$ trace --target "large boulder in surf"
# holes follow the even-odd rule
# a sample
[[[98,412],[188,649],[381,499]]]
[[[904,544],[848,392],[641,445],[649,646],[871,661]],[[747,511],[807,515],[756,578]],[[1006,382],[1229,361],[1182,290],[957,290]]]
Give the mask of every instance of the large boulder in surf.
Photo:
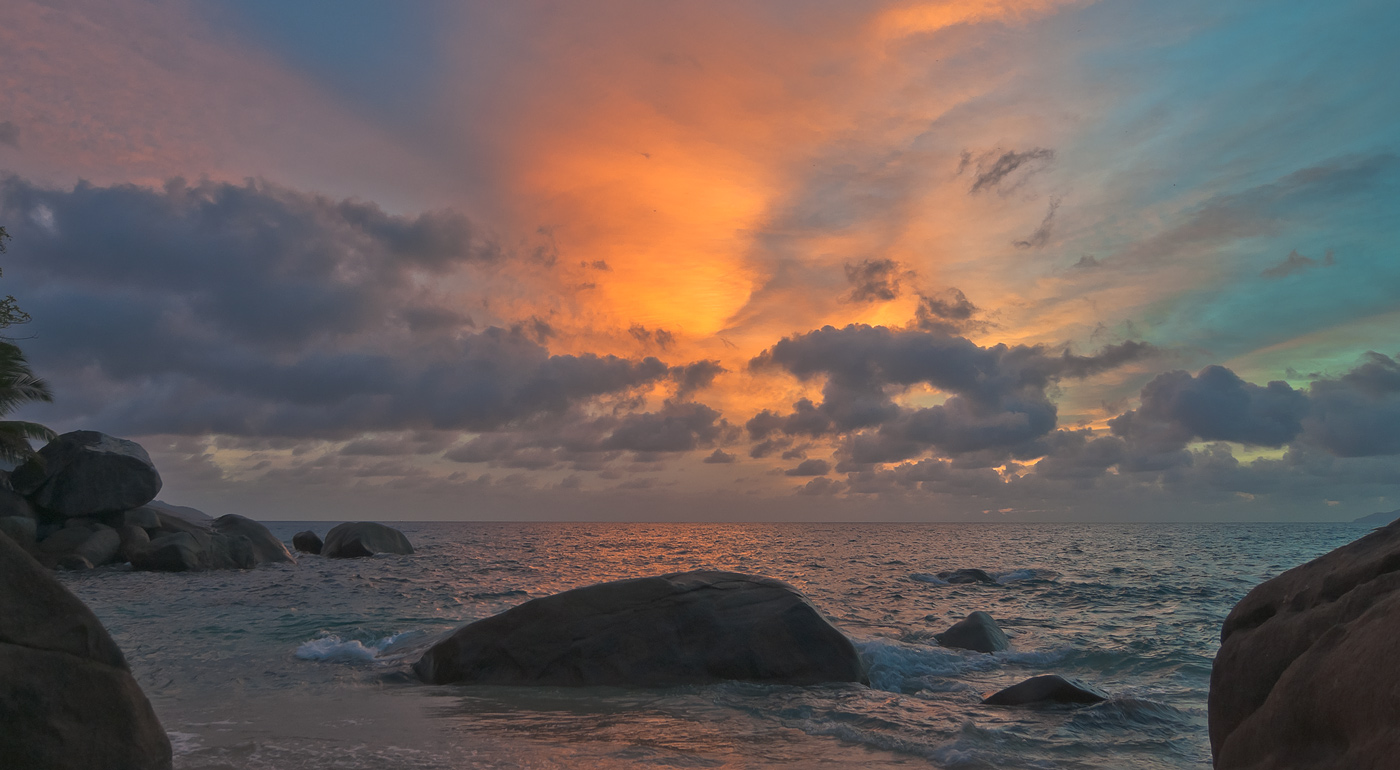
[[[256,564],[273,563],[295,563],[295,559],[281,540],[277,538],[261,523],[236,514],[228,514],[213,520],[212,527],[215,532],[231,537],[243,536],[250,541]]]
[[[138,507],[152,501],[161,488],[161,479],[145,450],[137,443],[93,431],[76,431],[60,435],[12,473],[11,482],[14,489],[40,508],[64,518],[110,513]]]
[[[1010,644],[1007,636],[987,612],[975,611],[942,633],[935,635],[935,639],[944,647],[970,650],[985,653],[997,652],[1009,649]]]
[[[321,538],[312,531],[308,530],[296,533],[293,537],[293,545],[296,551],[313,554],[321,554],[323,546]]]
[[[1100,690],[1084,683],[1058,675],[1041,675],[1026,680],[991,695],[984,699],[983,703],[987,705],[1014,706],[1025,706],[1063,704],[1091,704],[1107,700],[1108,696]]]
[[[425,682],[505,685],[610,686],[656,687],[736,680],[802,685],[830,682],[865,681],[860,661],[852,643],[828,622],[817,609],[792,587],[773,579],[716,571],[698,571],[616,581],[584,587],[537,599],[463,627],[428,650],[412,669]]]
[[[1400,655],[1396,655],[1396,641],[1400,636],[1400,525],[1398,521],[1259,585],[1235,606],[1223,623],[1221,647],[1214,661],[1209,699],[1209,728],[1216,769],[1248,768],[1252,770],[1393,767],[1400,752],[1400,688]]]
[[[60,770],[118,769],[123,770],[162,770],[172,767],[171,745],[152,708],[132,676],[120,650],[91,611],[5,535],[0,538],[0,676],[0,766]]]
[[[414,549],[406,537],[399,530],[374,522],[347,522],[333,527],[326,536],[321,553],[328,558],[368,557],[380,553],[405,555],[414,553]]]

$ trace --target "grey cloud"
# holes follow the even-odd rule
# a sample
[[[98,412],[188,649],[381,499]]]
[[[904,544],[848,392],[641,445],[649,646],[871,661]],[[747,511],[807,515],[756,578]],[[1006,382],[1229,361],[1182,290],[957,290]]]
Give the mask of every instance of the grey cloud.
[[[705,457],[703,462],[707,464],[730,464],[736,462],[737,458],[735,455],[716,448],[713,453]]]
[[[784,339],[749,362],[752,368],[779,368],[805,380],[824,375],[823,402],[798,401],[787,416],[765,410],[747,424],[750,437],[759,441],[773,434],[822,436],[844,434],[843,460],[857,465],[901,461],[933,448],[951,454],[992,451],[1020,457],[1032,451],[1032,443],[1056,427],[1056,409],[1046,389],[1059,379],[1084,377],[1144,356],[1151,348],[1136,342],[1108,347],[1095,356],[1053,355],[1039,346],[978,346],[966,339],[940,332],[853,325],[840,329],[830,327]],[[942,405],[914,409],[897,406],[892,395],[920,383],[951,394]]]
[[[726,371],[717,360],[707,359],[672,368],[672,375],[678,386],[677,396],[683,398],[710,386],[718,375]]]
[[[1309,411],[1308,395],[1278,380],[1263,387],[1243,381],[1233,372],[1221,366],[1208,366],[1194,376],[1179,370],[1157,376],[1143,388],[1141,407],[1109,422],[1114,434],[1131,439],[1161,426],[1177,432],[1183,443],[1192,438],[1208,441],[1228,441],[1254,445],[1278,447],[1290,442],[1303,430],[1302,421]]]
[[[1301,272],[1320,265],[1330,266],[1335,264],[1335,254],[1330,250],[1326,251],[1324,258],[1321,263],[1311,258],[1304,256],[1293,250],[1281,263],[1262,271],[1261,276],[1267,278],[1281,278]]]
[[[1381,354],[1369,351],[1364,362],[1350,372],[1335,380],[1316,380],[1311,383],[1310,393],[1313,411],[1305,422],[1307,438],[1338,457],[1356,457],[1400,454],[1400,361]]]
[[[810,459],[802,462],[797,466],[791,469],[784,471],[784,475],[792,477],[803,477],[824,476],[830,472],[831,468],[829,461],[821,459]]]
[[[732,434],[732,428],[719,412],[705,405],[689,402],[667,401],[659,411],[630,413],[620,416],[589,417],[575,414],[506,432],[484,433],[443,454],[446,459],[467,463],[491,463],[508,467],[547,468],[570,461],[577,470],[592,469],[600,458],[606,461],[631,451],[637,459],[658,459],[669,453],[685,452],[717,444]]]
[[[19,144],[20,128],[10,121],[0,121],[0,144],[7,145],[14,148],[19,148]]]
[[[916,309],[915,326],[926,331],[936,331],[952,334],[971,328],[976,324],[972,320],[979,310],[960,290],[951,287],[936,294],[921,294],[919,303]]]
[[[1046,148],[1034,148],[1024,152],[1008,151],[998,155],[994,152],[975,158],[968,152],[963,153],[959,173],[972,166],[974,175],[970,192],[974,194],[989,189],[1004,192],[1019,186],[1031,174],[1045,167],[1054,157],[1054,150]]]
[[[650,330],[643,326],[635,324],[629,328],[629,334],[645,347],[653,344],[664,351],[674,343],[674,335],[670,332],[663,329]]]
[[[852,287],[845,299],[850,302],[861,303],[894,300],[900,295],[901,282],[909,277],[910,273],[901,267],[899,263],[890,259],[871,260],[867,259],[856,263],[845,263],[844,270],[847,281]]]
[[[509,328],[476,329],[470,318],[424,294],[422,279],[488,268],[504,257],[461,216],[445,211],[405,217],[386,213],[373,204],[334,200],[264,184],[170,183],[162,191],[130,185],[47,190],[13,177],[0,181],[0,217],[14,225],[13,267],[28,307],[37,317],[27,352],[61,394],[44,418],[129,434],[218,434],[347,438],[367,431],[432,430],[495,430],[535,417],[564,415],[576,404],[601,396],[620,395],[667,378],[673,370],[657,359],[551,355],[543,343],[554,334],[546,320],[532,317]],[[690,373],[693,383],[704,380],[703,367]]]
[[[1038,249],[1044,247],[1049,241],[1052,230],[1054,218],[1060,204],[1060,197],[1051,197],[1046,215],[1035,231],[1028,238],[1012,243],[1017,249]]]

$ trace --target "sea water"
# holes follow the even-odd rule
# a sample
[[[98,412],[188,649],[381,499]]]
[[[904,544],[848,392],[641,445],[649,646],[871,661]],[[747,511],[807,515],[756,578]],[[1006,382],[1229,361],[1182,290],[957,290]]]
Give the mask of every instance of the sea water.
[[[301,555],[298,564],[196,574],[140,573],[121,566],[59,576],[111,630],[173,742],[176,769],[502,768],[1208,768],[1207,702],[1211,663],[1225,614],[1253,585],[1364,534],[1356,525],[675,524],[403,523],[416,554],[340,560]],[[704,568],[779,577],[799,589],[854,641],[869,671],[870,683],[800,687],[731,683],[661,689],[429,686],[414,680],[408,667],[432,642],[456,628],[539,596],[602,581]],[[984,694],[1048,672],[1079,678],[1111,694],[1101,705],[1037,709],[982,706]],[[990,613],[1011,637],[1012,650],[989,655],[939,647],[933,636],[976,609]],[[937,572],[978,567],[996,576],[996,583],[947,585]],[[329,524],[277,522],[269,528],[287,541],[300,528],[325,532]]]

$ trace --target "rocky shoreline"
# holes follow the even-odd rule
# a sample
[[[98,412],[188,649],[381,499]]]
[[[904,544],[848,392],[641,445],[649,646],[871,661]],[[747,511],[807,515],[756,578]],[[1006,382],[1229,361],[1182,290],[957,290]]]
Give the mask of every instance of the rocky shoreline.
[[[170,744],[115,645],[88,609],[52,577],[51,569],[85,569],[128,562],[133,570],[181,572],[297,563],[292,551],[260,523],[238,515],[215,517],[154,501],[160,477],[139,445],[99,433],[67,433],[41,452],[42,467],[21,466],[11,477],[16,489],[0,492],[0,636],[0,721],[20,727],[0,739],[0,757],[21,757],[33,768],[170,768]],[[867,682],[865,664],[850,641],[800,592],[779,580],[736,573],[699,571],[601,583],[539,598],[466,625],[439,639],[411,665],[415,676],[429,684],[661,687],[735,680],[794,685]],[[1264,583],[1242,600],[1225,620],[1210,693],[1210,735],[1216,768],[1385,767],[1400,744],[1390,727],[1400,715],[1400,703],[1391,684],[1400,673],[1389,651],[1400,600],[1400,523],[1393,524]],[[292,538],[295,551],[334,559],[414,552],[402,532],[374,522],[346,522],[320,536],[307,530]],[[1093,685],[1052,674],[1037,676],[985,697],[989,706],[1077,708],[1111,698]],[[1012,649],[1012,641],[988,613],[977,610],[934,637],[944,647],[993,654]],[[945,584],[997,584],[982,570],[962,569],[937,575]]]

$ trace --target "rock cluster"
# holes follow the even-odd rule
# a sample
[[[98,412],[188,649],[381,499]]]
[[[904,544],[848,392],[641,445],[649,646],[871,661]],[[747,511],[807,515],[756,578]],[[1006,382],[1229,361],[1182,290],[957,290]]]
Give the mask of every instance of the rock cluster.
[[[87,569],[112,563],[131,562],[135,570],[182,571],[252,567],[262,563],[294,561],[287,549],[262,524],[234,514],[214,520],[194,509],[153,502],[162,482],[146,451],[134,442],[91,431],[75,431],[60,436],[9,475],[10,489],[0,489],[0,533],[4,533],[48,568]]]
[[[727,572],[697,571],[601,583],[537,599],[463,627],[428,650],[412,668],[424,682],[518,685],[658,687],[735,680],[802,685],[865,680],[856,648],[797,591],[781,581]]]
[[[0,765],[8,768],[166,770],[172,766],[171,745],[149,703],[132,676],[120,650],[90,610],[6,535],[0,535],[0,726]]]
[[[1400,657],[1395,654],[1396,637],[1400,635],[1400,525],[1398,521],[1259,585],[1234,607],[1222,626],[1221,647],[1213,664],[1209,702],[1210,739],[1217,769],[1251,768],[1255,770],[1394,767],[1400,754],[1400,691]]]

